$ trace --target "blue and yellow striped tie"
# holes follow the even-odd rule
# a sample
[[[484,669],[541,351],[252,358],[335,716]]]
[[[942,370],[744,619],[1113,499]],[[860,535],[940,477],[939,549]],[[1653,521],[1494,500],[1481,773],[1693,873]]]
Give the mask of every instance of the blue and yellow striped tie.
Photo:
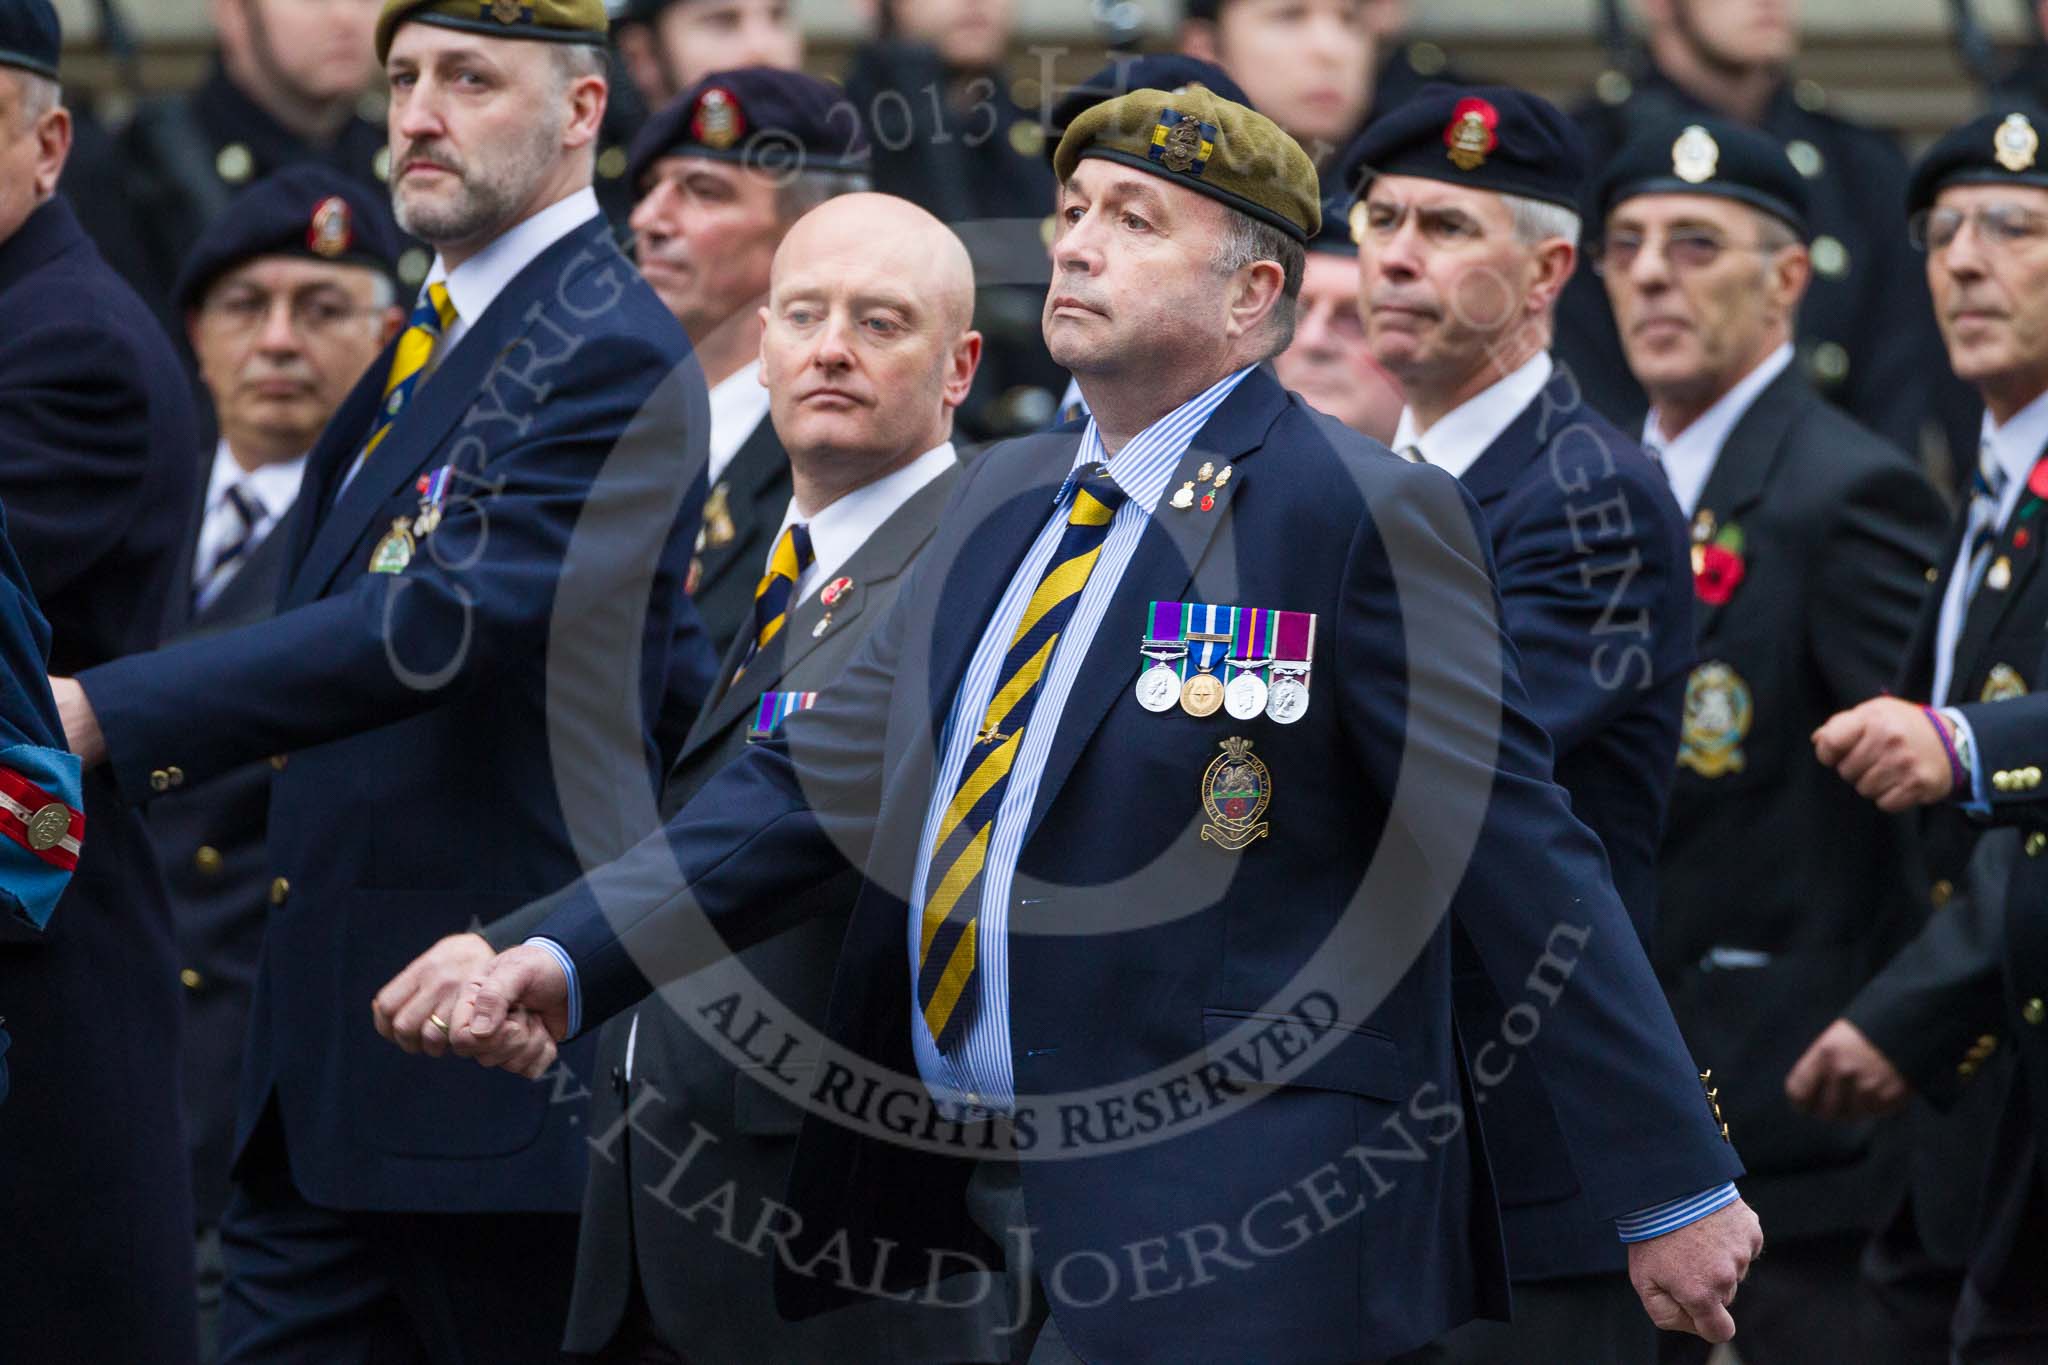
[[[768,569],[758,584],[754,601],[755,636],[747,655],[734,675],[735,682],[755,657],[777,637],[785,626],[797,581],[815,560],[808,527],[801,523],[793,523],[783,531],[775,546]]]
[[[407,405],[413,393],[423,381],[425,369],[438,342],[458,315],[444,282],[428,285],[426,296],[417,304],[397,345],[377,421],[363,449],[364,458],[375,450]]]
[[[1117,509],[1127,498],[1099,463],[1080,471],[1064,532],[1047,569],[1029,600],[1004,659],[998,682],[935,840],[922,913],[917,996],[919,1007],[941,1052],[950,1052],[964,1035],[976,1009],[976,934],[984,868],[994,824],[1052,653],[1100,555]]]

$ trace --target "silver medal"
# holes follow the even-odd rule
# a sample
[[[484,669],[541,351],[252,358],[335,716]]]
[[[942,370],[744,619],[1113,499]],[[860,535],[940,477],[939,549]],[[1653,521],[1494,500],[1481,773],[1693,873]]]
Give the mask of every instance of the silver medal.
[[[1279,724],[1290,724],[1300,719],[1307,709],[1309,698],[1308,686],[1298,677],[1293,675],[1281,675],[1272,683],[1265,711],[1268,717]]]
[[[1225,696],[1225,709],[1230,716],[1239,720],[1250,720],[1262,713],[1267,707],[1269,695],[1268,685],[1256,672],[1245,671],[1237,674],[1227,686]]]
[[[1147,710],[1155,713],[1168,711],[1180,701],[1181,682],[1175,668],[1163,663],[1156,663],[1140,676],[1135,688],[1137,702]]]

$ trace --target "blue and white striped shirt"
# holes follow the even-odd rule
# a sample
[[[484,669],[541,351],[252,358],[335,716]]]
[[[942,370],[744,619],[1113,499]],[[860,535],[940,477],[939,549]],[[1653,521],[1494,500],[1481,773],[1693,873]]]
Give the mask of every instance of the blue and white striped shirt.
[[[982,875],[976,954],[977,1009],[956,1055],[942,1058],[921,1011],[911,1010],[912,1041],[919,1073],[940,1103],[1006,1112],[1015,1102],[1010,1040],[1007,923],[1010,890],[1026,828],[1061,713],[1115,590],[1161,497],[1196,433],[1249,372],[1248,368],[1235,372],[1147,427],[1112,458],[1106,455],[1092,416],[1082,437],[1073,468],[1103,462],[1128,499],[1115,514],[1108,537],[1048,664],[992,829]],[[1000,677],[1011,640],[1066,528],[1065,499],[1071,491],[1071,477],[985,629],[951,708],[913,882],[906,938],[913,981],[917,978],[922,912],[938,832]]]

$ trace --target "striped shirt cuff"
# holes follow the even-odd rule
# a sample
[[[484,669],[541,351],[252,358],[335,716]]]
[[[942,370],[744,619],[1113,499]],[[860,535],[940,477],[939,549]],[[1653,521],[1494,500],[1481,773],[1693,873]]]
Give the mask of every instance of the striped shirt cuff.
[[[582,1012],[579,983],[574,965],[565,949],[553,939],[537,936],[526,939],[524,945],[539,947],[552,955],[566,978],[568,990],[568,1012],[567,1037],[574,1038],[581,1032]]]
[[[1659,1237],[1706,1217],[1736,1202],[1739,1196],[1735,1185],[1731,1182],[1696,1195],[1668,1202],[1615,1220],[1615,1227],[1622,1243],[1633,1243]]]

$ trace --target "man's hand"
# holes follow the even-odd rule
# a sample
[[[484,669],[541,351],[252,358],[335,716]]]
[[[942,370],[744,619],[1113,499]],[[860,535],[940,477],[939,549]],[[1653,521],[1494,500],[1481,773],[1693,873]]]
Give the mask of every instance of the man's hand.
[[[1728,1309],[1752,1261],[1762,1252],[1763,1240],[1759,1220],[1746,1204],[1739,1200],[1726,1208],[1659,1237],[1628,1245],[1630,1279],[1651,1319],[1660,1330],[1689,1332],[1715,1344],[1735,1336],[1735,1323]]]
[[[93,708],[81,684],[71,678],[50,677],[49,684],[58,706],[59,716],[65,732],[67,747],[78,757],[86,768],[92,768],[106,758],[105,743]]]
[[[1838,1018],[1808,1048],[1785,1078],[1785,1091],[1791,1103],[1800,1110],[1825,1119],[1848,1121],[1891,1114],[1904,1107],[1913,1091],[1891,1061],[1851,1022]]]
[[[457,1005],[469,985],[480,977],[495,954],[489,943],[477,933],[465,932],[444,937],[408,965],[379,991],[372,1001],[373,1020],[379,1034],[405,1051],[439,1057],[447,1051]]]
[[[554,1064],[558,1041],[566,1036],[568,1025],[568,982],[556,959],[542,948],[520,945],[498,955],[465,991],[451,1020],[450,1046],[455,1053],[535,1080]]]
[[[1830,718],[1811,736],[1820,762],[1832,768],[1863,797],[1872,801],[1889,814],[1946,799],[1953,791],[1953,775],[1945,747],[1921,707],[1893,698],[1875,698]],[[1937,715],[1936,720],[1946,733],[1949,724]]]

